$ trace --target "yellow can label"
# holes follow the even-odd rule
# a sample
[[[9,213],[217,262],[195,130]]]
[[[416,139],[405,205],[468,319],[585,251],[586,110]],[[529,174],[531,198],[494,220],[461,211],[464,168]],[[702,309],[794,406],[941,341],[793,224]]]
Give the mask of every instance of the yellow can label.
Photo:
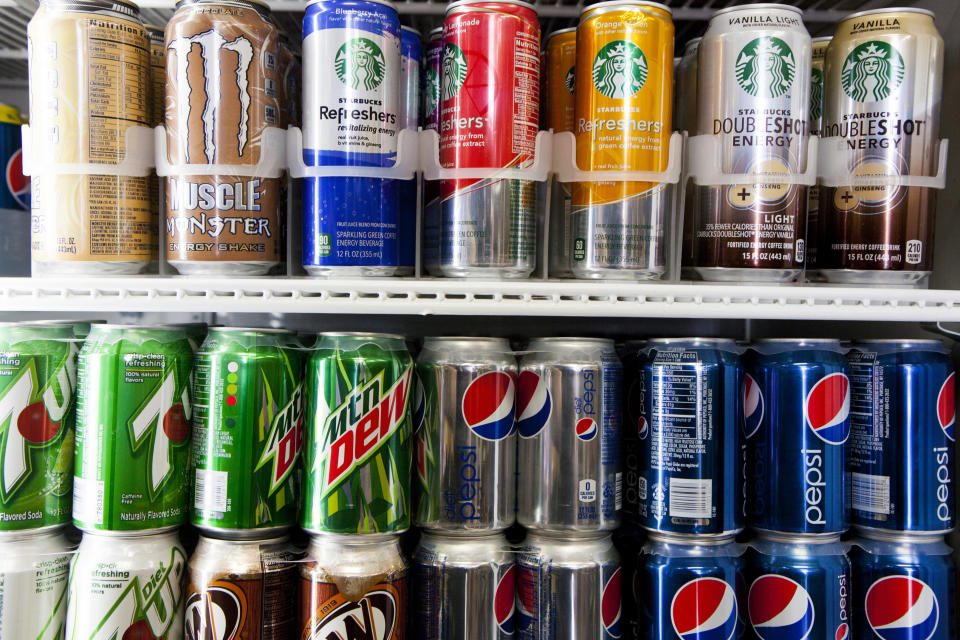
[[[553,34],[548,40],[546,50],[546,77],[545,86],[546,126],[556,132],[574,132],[574,96],[577,34],[575,30]]]

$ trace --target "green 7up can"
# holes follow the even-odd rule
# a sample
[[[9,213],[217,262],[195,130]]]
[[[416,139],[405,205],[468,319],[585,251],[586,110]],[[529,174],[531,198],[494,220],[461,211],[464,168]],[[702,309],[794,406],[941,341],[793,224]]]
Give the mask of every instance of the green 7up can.
[[[195,370],[192,458],[195,475],[192,523],[210,535],[235,539],[275,537],[296,521],[302,474],[299,463],[303,435],[303,359],[299,350],[291,348],[293,339],[289,332],[278,330],[231,328],[212,328],[197,355]]]
[[[379,334],[326,333],[319,336],[307,368],[307,403],[306,476],[301,526],[312,533],[379,533],[405,531],[410,523],[411,428],[407,408],[413,373],[412,360],[402,337]]]
[[[182,329],[163,327],[153,328],[95,325],[79,355],[76,451],[74,473],[74,525],[86,531],[141,532],[174,528],[186,520],[189,489],[188,461],[191,410],[190,379],[193,354]]]
[[[74,401],[77,375],[76,366],[77,349],[71,324],[0,324],[0,532],[48,528],[68,523],[70,518],[74,436]]]

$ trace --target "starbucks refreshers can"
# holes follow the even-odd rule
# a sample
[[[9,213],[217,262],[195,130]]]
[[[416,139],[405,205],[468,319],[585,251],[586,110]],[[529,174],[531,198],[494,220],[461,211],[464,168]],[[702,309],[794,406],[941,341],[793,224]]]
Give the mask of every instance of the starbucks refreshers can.
[[[191,461],[195,472],[191,522],[207,535],[232,539],[260,539],[277,535],[296,522],[302,474],[299,462],[303,436],[303,359],[299,351],[292,347],[292,336],[283,330],[228,328],[212,328],[196,358],[194,390],[195,398]]]
[[[812,43],[812,57],[810,91],[810,127],[811,135],[821,136],[821,132],[824,97],[824,64],[827,50],[832,37],[813,38]],[[808,279],[820,279],[821,277],[817,269],[818,263],[817,258],[818,254],[820,185],[815,185],[808,188],[807,238],[810,240],[806,243],[806,274]]]
[[[400,128],[418,131],[421,92],[420,87],[422,48],[419,31],[404,25],[401,30],[401,40],[400,87]],[[398,231],[399,253],[399,266],[397,275],[407,276],[413,275],[416,256],[417,210],[417,196],[418,178],[398,182],[398,206],[399,224]]]
[[[807,187],[774,181],[779,174],[803,174],[808,161],[811,40],[803,23],[800,9],[786,5],[761,4],[732,7],[715,12],[699,46],[697,118],[696,135],[714,136],[722,149],[721,170],[725,173],[757,175],[755,183],[732,185],[695,185],[693,198],[691,267],[705,280],[785,282],[799,277],[804,265],[807,198]]]
[[[311,533],[369,534],[405,531],[410,525],[411,428],[407,413],[408,400],[413,374],[413,364],[403,337],[383,334],[325,333],[319,337],[309,361],[306,374],[306,399],[305,482],[300,525]]]
[[[443,27],[439,26],[430,31],[423,58],[421,87],[422,91],[421,104],[423,111],[422,120],[424,129],[438,130],[441,71],[441,62],[443,51],[442,41]]]
[[[191,409],[190,376],[193,354],[182,330],[164,327],[130,327],[114,325],[94,325],[79,355],[73,517],[75,526],[86,531],[128,533],[170,529],[186,522],[190,487],[188,468]]]
[[[31,128],[34,133],[34,154],[38,167],[47,159],[62,163],[114,164],[122,161],[126,155],[125,138],[128,127],[150,125],[149,41],[136,5],[120,0],[44,0],[28,26]],[[151,219],[150,178],[92,174],[70,175],[45,174],[31,177],[33,274],[54,273],[91,274],[136,274],[156,255]]]
[[[944,43],[935,26],[932,12],[908,8],[878,10],[854,14],[841,21],[827,53],[822,137],[842,139],[847,168],[855,175],[936,175],[937,169],[944,52]],[[828,281],[841,283],[906,284],[919,282],[929,275],[932,267],[936,192],[930,188],[889,186],[821,187],[818,265]]]
[[[665,171],[668,167],[672,108],[674,28],[669,7],[653,2],[622,2],[617,0],[587,6],[582,11],[577,33],[576,106],[577,165],[584,170],[618,170]],[[665,237],[671,190],[667,184],[615,181],[573,182],[571,211],[572,271],[577,278],[619,278],[658,279],[666,270]]]
[[[133,639],[180,640],[183,636],[184,585],[187,573],[187,556],[174,531],[160,534],[113,536],[84,533],[82,541],[70,567],[66,636],[67,640],[122,640]]]
[[[574,132],[574,91],[577,29],[574,27],[553,32],[548,36],[545,49],[544,92],[545,98],[541,108],[545,115],[545,127],[555,132]],[[548,241],[548,267],[550,277],[573,278],[571,251],[572,250],[570,184],[551,179],[551,190]]]
[[[74,437],[74,403],[77,379],[77,348],[71,324],[28,323],[14,324],[0,324],[0,533],[51,528],[68,523],[71,515]]]
[[[0,533],[0,636],[6,640],[61,640],[66,617],[68,576],[72,548],[62,529],[42,532]]]

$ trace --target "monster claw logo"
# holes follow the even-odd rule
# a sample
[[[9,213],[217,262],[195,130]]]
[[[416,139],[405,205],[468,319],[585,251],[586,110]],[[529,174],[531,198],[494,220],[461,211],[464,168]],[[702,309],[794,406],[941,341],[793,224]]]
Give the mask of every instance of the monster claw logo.
[[[185,639],[190,640],[236,640],[246,621],[245,595],[234,583],[215,581],[201,592],[193,592],[187,600],[185,615]]]
[[[901,85],[904,75],[904,64],[902,56],[891,44],[880,41],[869,41],[858,46],[846,57],[841,75],[841,83],[846,94],[851,98],[859,102],[878,102],[884,100]]]
[[[300,453],[304,430],[302,406],[302,385],[299,385],[292,394],[289,402],[274,418],[270,426],[269,436],[256,466],[255,471],[272,461],[271,483],[268,495],[272,495],[285,481],[293,469],[297,458]]]
[[[612,99],[625,99],[634,95],[644,86],[648,73],[648,63],[644,53],[636,44],[625,40],[618,40],[609,43],[602,47],[594,59],[592,77],[594,85],[601,94]]]
[[[567,90],[570,94],[574,94],[575,86],[575,67],[571,67],[566,74],[564,78],[564,85]]]
[[[187,441],[190,431],[191,406],[187,386],[182,391],[178,400],[175,404],[176,382],[176,373],[172,370],[167,373],[160,386],[143,406],[130,423],[132,450],[137,451],[147,440],[152,440],[148,488],[156,493],[173,471],[170,459],[170,448]]]
[[[774,37],[761,37],[753,40],[740,51],[735,67],[736,79],[743,90],[752,96],[770,98],[776,98],[786,93],[791,87],[795,76],[796,64],[791,48],[782,39]]]
[[[468,69],[468,64],[462,49],[453,43],[447,43],[444,48],[442,60],[442,77],[443,81],[442,100],[448,100],[454,97],[463,85],[465,81]]]
[[[334,63],[337,76],[341,82],[355,90],[372,91],[378,88],[384,78],[385,72],[385,63],[384,56],[379,46],[368,38],[357,37],[346,42],[337,50]]]

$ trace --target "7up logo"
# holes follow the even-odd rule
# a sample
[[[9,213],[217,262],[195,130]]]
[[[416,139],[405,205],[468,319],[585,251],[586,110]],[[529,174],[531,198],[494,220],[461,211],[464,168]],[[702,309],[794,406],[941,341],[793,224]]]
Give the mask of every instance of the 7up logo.
[[[454,97],[463,85],[466,79],[468,68],[467,60],[461,48],[453,43],[447,43],[444,48],[442,60],[442,77],[443,81],[442,96],[442,100],[448,100]]]
[[[617,40],[604,45],[595,56],[591,75],[594,85],[598,92],[611,99],[625,99],[634,95],[644,86],[648,73],[648,63],[643,51],[634,43],[624,40]]]
[[[881,41],[870,41],[859,45],[848,55],[844,63],[841,75],[841,82],[845,93],[851,98],[859,102],[877,102],[885,100],[896,89],[900,87],[904,77],[904,62],[899,52],[889,43]]]
[[[337,51],[334,62],[335,72],[341,82],[353,89],[364,91],[372,91],[378,88],[384,79],[385,71],[385,63],[384,56],[379,46],[373,41],[367,38],[359,37],[345,42]]]
[[[761,37],[753,40],[742,49],[737,57],[735,70],[737,82],[743,90],[751,96],[763,98],[775,98],[785,94],[791,87],[796,74],[796,62],[791,49],[785,41],[776,37]]]
[[[256,466],[255,471],[260,469],[272,461],[272,471],[268,494],[272,495],[283,483],[291,473],[302,445],[303,426],[303,413],[302,409],[303,393],[302,384],[295,389],[289,402],[274,418],[270,426],[269,436]]]
[[[185,442],[189,436],[191,408],[188,389],[185,385],[178,398],[176,394],[176,372],[172,369],[167,372],[160,385],[136,414],[130,422],[130,432],[133,452],[144,446],[150,446],[150,457],[148,490],[156,494],[172,470],[170,449],[174,445]]]

